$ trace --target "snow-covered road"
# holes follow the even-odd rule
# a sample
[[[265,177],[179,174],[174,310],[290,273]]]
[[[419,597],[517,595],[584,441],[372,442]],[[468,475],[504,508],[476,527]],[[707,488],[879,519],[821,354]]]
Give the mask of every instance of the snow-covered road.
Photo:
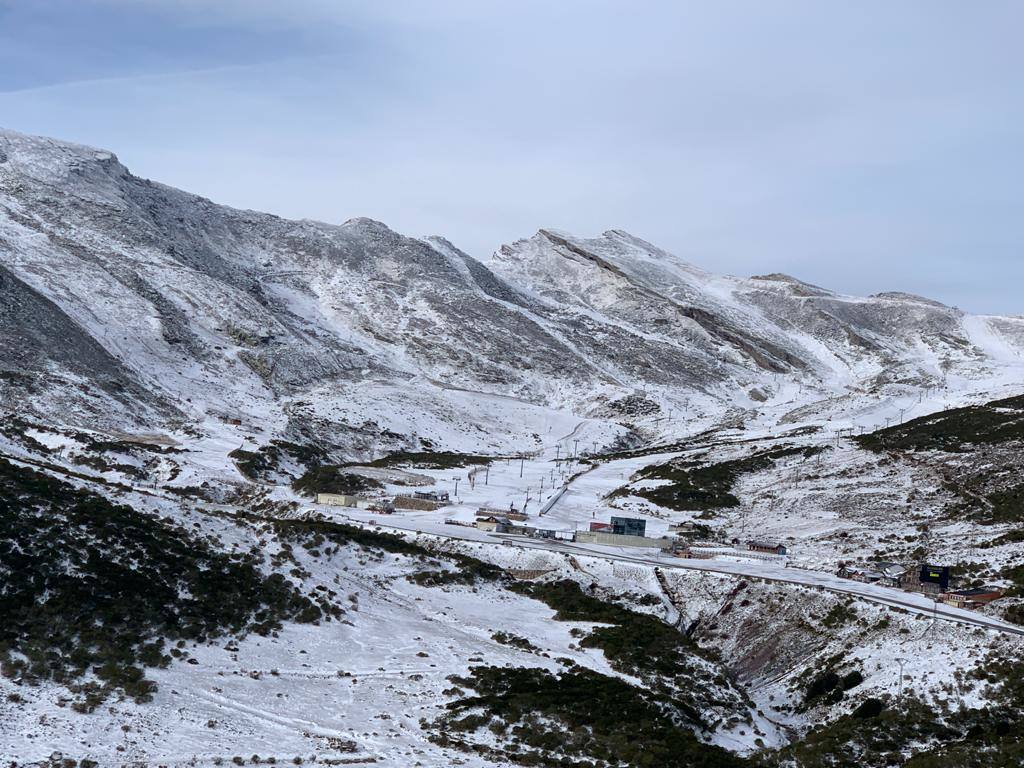
[[[660,567],[707,571],[817,588],[905,610],[939,619],[977,626],[986,629],[1024,636],[1024,626],[1019,626],[969,610],[957,608],[935,601],[925,594],[908,592],[878,585],[851,581],[823,571],[783,567],[766,561],[685,559],[663,554],[629,554],[622,548],[587,546],[566,542],[523,539],[515,541],[515,546],[551,549],[579,555],[593,556]]]
[[[370,513],[359,513],[346,509],[345,517],[352,522],[366,524],[372,519],[375,525],[399,531],[420,533],[451,539],[561,552],[568,554],[641,564],[666,569],[696,570],[816,588],[907,611],[935,619],[954,622],[1009,634],[1024,636],[1024,628],[983,614],[938,603],[926,595],[848,580],[827,572],[781,566],[770,562],[735,559],[685,559],[647,549],[582,545],[558,540],[535,539],[519,536],[490,534],[473,528],[447,525],[422,519],[382,520]]]

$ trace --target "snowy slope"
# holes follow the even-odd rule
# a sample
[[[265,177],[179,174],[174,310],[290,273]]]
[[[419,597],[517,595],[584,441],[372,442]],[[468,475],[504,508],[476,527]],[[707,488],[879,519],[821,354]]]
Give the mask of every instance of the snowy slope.
[[[1020,654],[1020,641],[812,589],[829,579],[807,578],[803,585],[761,582],[748,562],[729,574],[682,571],[564,551],[523,551],[443,519],[469,524],[480,506],[525,508],[529,523],[566,533],[619,512],[646,517],[655,536],[677,522],[700,522],[717,545],[736,535],[785,540],[794,566],[834,573],[838,558],[907,557],[916,546],[950,563],[987,559],[986,580],[1018,561],[1019,544],[997,543],[1015,528],[950,518],[948,479],[997,466],[1017,472],[1016,444],[953,462],[945,455],[880,456],[855,445],[849,436],[960,405],[1024,392],[1024,318],[976,316],[909,294],[849,297],[778,274],[747,278],[715,275],[620,230],[589,239],[544,229],[479,261],[442,237],[413,238],[359,217],[337,225],[236,210],[132,175],[109,151],[0,131],[0,455],[219,538],[227,549],[280,547],[264,525],[234,520],[252,512],[291,519],[307,510],[341,516],[297,494],[289,482],[313,463],[367,462],[396,451],[450,451],[499,457],[481,484],[479,468],[350,468],[381,481],[383,498],[422,481],[459,494],[443,511],[398,513],[388,522],[443,552],[463,551],[506,568],[563,578],[694,631],[700,644],[722,655],[723,701],[734,703],[741,686],[752,700],[736,722],[719,724],[701,738],[742,753],[783,744],[814,723],[839,717],[861,700],[894,692],[896,660],[912,656],[906,685],[925,701],[981,699],[976,687],[961,678],[990,650]],[[295,570],[281,569],[305,589],[337,589],[349,602],[345,621],[314,626],[288,623],[277,636],[194,643],[190,661],[153,671],[160,692],[150,704],[111,700],[92,716],[72,712],[55,682],[25,687],[0,677],[0,758],[40,761],[57,751],[110,764],[215,765],[255,754],[276,759],[375,760],[381,765],[494,765],[494,761],[437,746],[419,720],[437,717],[453,696],[449,679],[481,664],[586,669],[619,677],[599,651],[579,645],[580,622],[558,622],[549,607],[490,584],[436,589],[407,582],[417,563],[348,547],[315,556],[298,547]],[[736,480],[737,505],[709,513],[660,507],[635,493],[663,482],[634,477],[643,468],[666,461],[725,462],[784,445],[827,450],[816,459],[794,455]],[[806,677],[838,654],[866,680],[840,705],[797,711]],[[242,473],[235,449],[259,456],[283,446],[279,465],[256,477]],[[523,635],[541,650],[523,650],[494,640],[497,631]],[[823,623],[850,604],[854,612],[843,627]],[[377,513],[352,512],[351,518],[369,526]],[[565,459],[593,453],[594,465]]]
[[[536,407],[633,424],[687,409],[692,418],[722,416],[725,404],[750,409],[782,401],[792,386],[830,396],[891,385],[924,386],[955,382],[956,390],[980,387],[1020,360],[1024,321],[1012,318],[976,318],[923,299],[893,294],[864,299],[841,296],[778,275],[746,280],[712,275],[624,232],[612,231],[592,240],[546,231],[500,249],[486,262],[477,261],[442,238],[410,239],[366,218],[332,225],[239,211],[133,176],[110,152],[2,131],[0,146],[0,288],[8,298],[0,326],[4,402],[43,417],[97,428],[150,429],[226,416],[260,424],[276,435],[328,437],[340,452],[356,453],[371,444],[416,447],[418,439],[446,440],[447,428],[429,434],[383,415],[365,424],[331,417],[333,392],[408,392],[422,402],[444,402],[448,392],[466,390],[513,398]],[[512,445],[518,440],[506,424],[484,427]]]

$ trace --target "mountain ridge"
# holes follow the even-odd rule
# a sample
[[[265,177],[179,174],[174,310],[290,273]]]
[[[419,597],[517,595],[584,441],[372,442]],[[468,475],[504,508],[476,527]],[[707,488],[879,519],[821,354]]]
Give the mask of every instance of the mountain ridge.
[[[412,239],[364,216],[333,224],[241,211],[132,175],[110,152],[0,131],[0,508],[0,575],[0,601],[14,606],[0,653],[0,753],[12,764],[220,765],[347,762],[473,766],[584,761],[678,765],[890,767],[916,751],[930,764],[948,747],[976,754],[982,730],[1024,712],[1024,694],[998,695],[987,684],[1018,681],[1024,581],[1020,560],[1024,320],[975,315],[900,292],[850,297],[779,274],[748,278],[712,274],[620,229],[587,238],[545,228],[477,260],[440,235]],[[998,585],[1008,595],[974,612],[939,605],[929,596],[844,578],[845,571],[879,564],[950,564],[958,586]],[[621,514],[643,521],[648,544],[670,538],[678,555],[594,545],[578,533]],[[409,495],[446,499],[441,509],[406,509]],[[1017,755],[1020,741],[1011,733],[987,751]],[[524,527],[500,534],[496,522],[507,508]],[[352,508],[321,503],[320,492],[343,495]]]
[[[728,403],[752,411],[785,396],[784,380],[827,396],[878,385],[955,384],[969,389],[1024,348],[1024,324],[1015,318],[975,316],[900,292],[853,298],[778,275],[748,278],[714,275],[620,229],[589,239],[546,228],[477,260],[441,236],[410,238],[373,219],[356,216],[339,225],[235,209],[134,175],[107,150],[0,130],[0,267],[53,318],[62,335],[80,335],[118,364],[93,370],[59,357],[57,339],[25,342],[16,317],[6,313],[0,335],[33,359],[23,364],[37,378],[34,398],[8,378],[1,383],[5,399],[40,416],[92,423],[104,412],[108,428],[153,428],[176,412],[180,421],[201,422],[215,410],[245,412],[282,435],[308,430],[302,404],[311,399],[320,421],[336,402],[384,384],[450,411],[452,390],[514,397],[541,414],[552,409],[581,418],[606,410],[606,404],[642,391],[662,414],[678,408],[711,419]],[[404,447],[414,447],[422,436],[393,426],[385,415],[379,431],[405,434]],[[121,400],[93,383],[111,375]],[[450,425],[466,417],[447,414]]]

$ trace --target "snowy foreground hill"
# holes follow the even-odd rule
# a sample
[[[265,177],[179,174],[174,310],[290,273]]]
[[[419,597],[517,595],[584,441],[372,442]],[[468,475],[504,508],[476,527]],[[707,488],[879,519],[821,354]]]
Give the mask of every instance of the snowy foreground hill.
[[[846,297],[778,273],[745,279],[714,275],[619,230],[588,239],[544,229],[479,261],[441,237],[410,238],[366,218],[333,225],[237,210],[131,175],[112,153],[0,129],[0,764],[95,765],[371,764],[385,766],[954,766],[1022,764],[1024,609],[1024,318],[976,316],[907,293]],[[951,566],[955,587],[992,586],[1005,596],[972,611],[905,589],[839,577],[881,561],[915,571],[924,563]],[[644,519],[650,538],[678,537],[683,554],[572,541],[573,534],[616,515]],[[390,513],[316,503],[316,492],[356,495],[379,507],[416,490],[448,492],[447,506]],[[512,508],[554,540],[477,529],[473,520]],[[746,551],[747,540],[786,545],[786,556]]]

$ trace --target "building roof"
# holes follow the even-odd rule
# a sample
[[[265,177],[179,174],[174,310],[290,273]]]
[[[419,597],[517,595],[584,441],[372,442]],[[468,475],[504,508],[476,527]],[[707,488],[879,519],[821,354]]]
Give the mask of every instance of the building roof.
[[[847,565],[845,568],[846,572],[853,574],[860,574],[866,578],[881,579],[884,574],[881,571],[861,565]]]
[[[992,594],[1001,592],[1000,588],[987,586],[988,587],[982,587],[950,591],[948,594],[963,596],[968,597]]]
[[[907,573],[908,569],[907,567],[897,563],[885,562],[879,562],[873,565],[883,575],[887,577],[894,578]]]

